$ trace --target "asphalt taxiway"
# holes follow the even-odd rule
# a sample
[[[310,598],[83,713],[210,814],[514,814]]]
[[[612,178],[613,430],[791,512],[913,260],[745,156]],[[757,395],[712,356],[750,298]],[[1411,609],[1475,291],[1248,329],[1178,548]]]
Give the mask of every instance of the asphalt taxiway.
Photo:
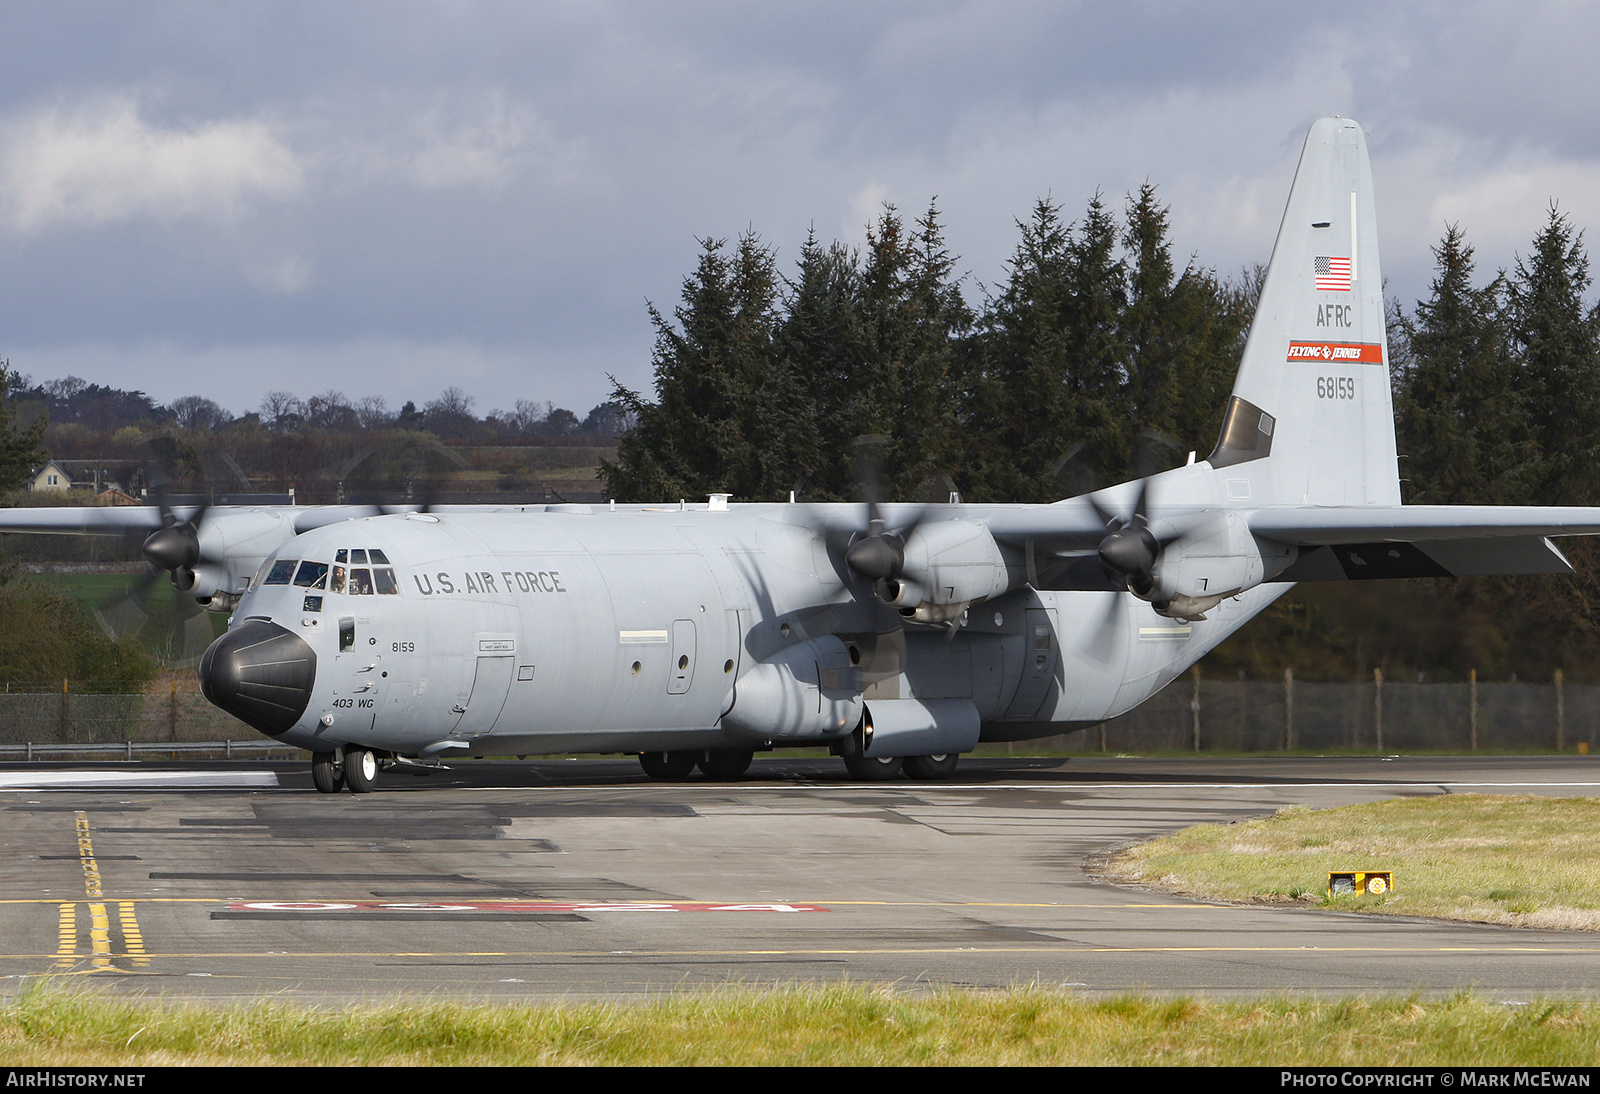
[[[896,983],[902,987],[1064,985],[1095,993],[1135,991],[1229,996],[1274,993],[1477,989],[1499,1000],[1600,992],[1600,935],[1326,913],[1311,908],[1215,904],[1119,887],[1095,878],[1094,862],[1114,849],[1198,822],[1236,821],[1298,803],[1318,807],[1406,795],[1480,793],[1600,794],[1600,758],[1537,758],[967,760],[949,783],[851,784],[836,761],[759,759],[743,782],[653,783],[626,759],[466,765],[429,779],[387,774],[374,795],[317,795],[303,764],[0,764],[0,997],[45,977],[88,981],[118,993],[214,1001],[270,997],[320,1003],[428,994],[482,999],[635,998],[681,989],[846,980]]]

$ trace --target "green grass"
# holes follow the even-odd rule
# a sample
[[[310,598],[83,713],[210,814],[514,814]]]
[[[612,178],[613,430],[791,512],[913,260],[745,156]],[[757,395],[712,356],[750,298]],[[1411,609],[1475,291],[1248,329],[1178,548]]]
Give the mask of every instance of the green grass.
[[[1340,910],[1413,915],[1551,929],[1600,930],[1600,854],[1591,835],[1600,823],[1600,799],[1532,796],[1444,795],[1398,799],[1318,811],[1295,805],[1269,818],[1228,825],[1200,825],[1132,849],[1110,862],[1112,877],[1170,891],[1231,900],[1312,902]],[[1394,892],[1381,896],[1326,896],[1329,871],[1388,870],[1394,873]]]
[[[1283,998],[1232,1003],[1126,997],[1094,1000],[1037,987],[1000,992],[948,991],[914,998],[885,987],[846,986],[684,994],[650,1004],[496,1005],[444,1002],[310,1009],[272,1002],[217,1008],[142,1003],[93,994],[34,989],[0,1011],[0,1066],[337,1065],[1158,1065],[1591,1065],[1600,1047],[1600,1003],[1560,1002],[1502,1005],[1464,993],[1437,1000],[1416,996],[1310,1001]]]

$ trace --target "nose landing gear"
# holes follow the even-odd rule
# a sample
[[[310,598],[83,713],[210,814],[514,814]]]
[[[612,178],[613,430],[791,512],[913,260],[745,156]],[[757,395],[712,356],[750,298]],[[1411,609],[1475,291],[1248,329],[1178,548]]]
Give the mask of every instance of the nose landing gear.
[[[351,793],[364,794],[374,790],[381,765],[378,755],[374,750],[355,745],[348,745],[341,751],[314,752],[311,765],[313,783],[318,791],[325,794],[337,793],[347,785]]]

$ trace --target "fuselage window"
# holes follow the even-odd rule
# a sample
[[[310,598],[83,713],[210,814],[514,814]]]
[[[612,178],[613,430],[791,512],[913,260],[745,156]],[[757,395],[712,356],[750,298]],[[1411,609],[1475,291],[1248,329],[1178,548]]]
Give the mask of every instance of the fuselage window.
[[[289,585],[299,560],[295,559],[280,559],[271,567],[262,584],[269,585]]]
[[[376,567],[373,572],[376,591],[379,595],[398,595],[398,584],[395,577],[395,571],[389,567]]]
[[[353,595],[373,595],[373,588],[371,570],[364,568],[351,568],[349,583],[349,592]]]
[[[294,579],[294,584],[301,587],[312,588],[324,588],[329,567],[326,563],[307,560],[302,562]]]

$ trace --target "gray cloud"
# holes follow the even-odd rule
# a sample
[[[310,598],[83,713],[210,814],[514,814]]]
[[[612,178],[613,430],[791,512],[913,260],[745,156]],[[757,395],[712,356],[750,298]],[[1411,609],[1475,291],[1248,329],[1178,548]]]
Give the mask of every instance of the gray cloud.
[[[649,383],[646,297],[669,307],[703,237],[755,229],[790,261],[809,227],[854,243],[885,200],[917,213],[937,194],[952,244],[977,287],[1001,280],[1019,217],[1048,193],[1075,215],[1098,188],[1114,200],[1149,178],[1172,205],[1177,247],[1226,273],[1267,258],[1306,126],[1324,113],[1357,117],[1370,133],[1390,290],[1411,301],[1426,291],[1433,244],[1448,220],[1462,222],[1486,266],[1509,264],[1557,197],[1581,226],[1600,222],[1600,152],[1586,113],[1596,82],[1585,54],[1600,17],[1584,5],[1346,4],[1334,14],[1280,4],[813,4],[777,13],[738,4],[159,4],[10,5],[0,27],[19,48],[0,76],[0,281],[7,320],[1,352],[35,377],[72,373],[170,398],[194,392],[243,410],[270,389],[340,390],[421,402],[458,383],[488,406],[545,398],[583,410],[606,395],[608,372],[637,387]]]

